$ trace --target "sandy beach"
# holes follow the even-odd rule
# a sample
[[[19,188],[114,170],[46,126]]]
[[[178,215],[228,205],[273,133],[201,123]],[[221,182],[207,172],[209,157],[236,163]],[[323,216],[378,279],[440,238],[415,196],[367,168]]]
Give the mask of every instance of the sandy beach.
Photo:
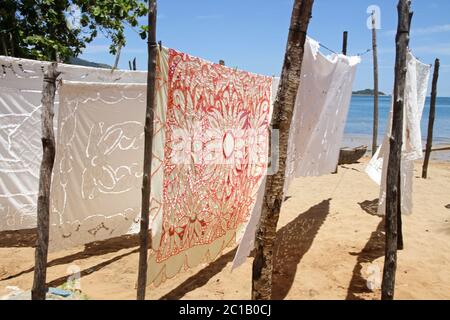
[[[383,267],[384,245],[383,219],[375,215],[379,187],[363,172],[367,158],[359,164],[340,166],[338,174],[315,178],[302,178],[294,181],[282,209],[277,238],[273,292],[273,299],[380,299],[380,291],[376,286]],[[434,162],[429,166],[429,180],[421,180],[421,162],[417,162],[415,170],[414,191],[414,214],[403,218],[405,249],[399,252],[395,295],[396,299],[450,299],[450,162]],[[135,283],[137,276],[138,250],[136,238],[123,237],[117,239],[61,252],[49,255],[48,281],[51,286],[60,286],[66,282],[68,271],[78,267],[81,272],[81,290],[91,299],[135,299]],[[157,288],[150,286],[147,291],[147,299],[250,299],[252,258],[231,274],[231,263],[236,249],[232,247],[213,263],[188,270],[167,281]],[[23,290],[31,289],[34,261],[33,232],[0,232],[0,297],[8,292],[6,286],[16,286]],[[373,291],[367,288],[367,280],[374,285]]]

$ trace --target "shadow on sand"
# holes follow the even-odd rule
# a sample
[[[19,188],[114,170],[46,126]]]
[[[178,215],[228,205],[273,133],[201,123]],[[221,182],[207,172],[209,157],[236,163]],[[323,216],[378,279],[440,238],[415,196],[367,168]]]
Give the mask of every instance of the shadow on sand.
[[[314,238],[329,212],[331,198],[313,207],[301,214],[294,220],[279,230],[277,234],[275,249],[275,259],[273,275],[273,291],[274,299],[280,299],[284,298],[291,287],[294,279],[298,264],[313,242]],[[222,256],[169,292],[159,299],[180,299],[189,292],[194,290],[204,285],[215,275],[223,270],[228,263],[232,261],[236,252],[237,248]]]
[[[9,231],[0,231],[0,248],[4,248],[19,247],[23,248],[26,247],[35,247],[36,242],[37,238],[37,229],[35,228],[33,229],[29,229]]]
[[[329,213],[331,199],[327,199],[312,207],[282,228],[278,231],[274,251],[274,264],[272,284],[272,299],[277,300],[284,299],[287,295],[293,284],[299,263],[303,257],[311,247],[314,239]]]
[[[139,248],[128,252],[114,257],[108,260],[102,262],[94,266],[85,269],[80,272],[80,277],[83,277],[93,273],[100,270],[109,265],[125,257],[135,253],[139,252]],[[49,287],[57,287],[67,282],[68,276],[69,275],[66,275],[51,281],[46,285]]]
[[[363,210],[367,213],[374,216],[378,216],[377,211],[378,213],[378,208],[379,198],[372,200],[367,200],[360,203],[358,203]]]
[[[378,225],[376,230],[372,232],[368,241],[360,253],[349,253],[357,256],[357,262],[353,270],[353,274],[349,286],[346,299],[349,300],[360,300],[364,299],[358,295],[373,292],[368,289],[366,277],[362,273],[364,264],[369,264],[381,257],[384,256],[385,241],[384,230],[384,217]],[[365,201],[359,204],[364,211],[372,215],[376,215],[378,206],[378,199],[370,201]]]
[[[298,265],[305,254],[310,248],[319,230],[329,213],[331,199],[327,199],[314,206],[280,229],[277,233],[275,248],[273,279],[273,299],[282,299],[286,296],[293,284]],[[77,260],[85,259],[139,246],[139,239],[138,235],[119,237],[86,245],[84,250],[68,256],[58,258],[48,262],[48,267],[65,264],[69,264]],[[222,256],[163,296],[159,299],[180,299],[188,293],[204,285],[215,275],[222,271],[234,258],[237,247]],[[35,229],[34,238],[30,241],[25,234],[14,234],[14,237],[9,236],[9,246],[0,238],[2,246],[17,247],[26,247],[33,246],[35,242]],[[139,251],[135,249],[110,259],[94,266],[81,271],[81,276],[85,276],[101,269],[110,264]],[[47,285],[55,287],[60,285],[67,281],[67,276],[50,281]],[[33,267],[0,280],[6,280],[18,277],[24,274],[35,271]],[[28,233],[29,238],[32,233]]]
[[[207,283],[212,277],[219,273],[225,268],[228,263],[232,261],[237,251],[237,246],[236,248],[221,256],[216,260],[204,268],[194,275],[190,277],[182,283],[168,293],[158,299],[161,300],[178,300],[180,299],[189,292],[201,287]]]
[[[47,263],[48,268],[58,265],[69,264],[77,260],[85,259],[96,256],[117,252],[120,250],[132,248],[139,246],[139,234],[134,235],[126,235],[102,241],[93,242],[93,243],[86,244],[84,250],[70,255],[52,260]],[[34,271],[34,266],[28,269],[1,279],[0,281],[12,279]],[[24,246],[25,242],[17,242],[10,247]],[[22,237],[16,237],[16,241]]]

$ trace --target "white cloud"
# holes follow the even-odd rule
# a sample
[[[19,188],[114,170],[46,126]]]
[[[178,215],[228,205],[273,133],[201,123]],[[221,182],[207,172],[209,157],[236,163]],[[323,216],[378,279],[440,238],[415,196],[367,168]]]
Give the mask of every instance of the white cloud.
[[[89,44],[88,44],[84,50],[83,49],[83,54],[87,54],[104,53],[109,53],[109,45],[108,45]]]
[[[445,44],[447,45],[434,45],[413,47],[412,49],[414,53],[431,54],[438,55],[450,55],[450,44]]]
[[[143,42],[143,47],[141,48],[129,48],[126,46],[122,49],[122,53],[133,54],[145,54],[147,53],[147,49],[146,42]]]
[[[210,14],[208,15],[199,15],[195,17],[196,19],[201,20],[214,20],[223,18],[223,15],[221,14]]]
[[[83,52],[83,54],[88,54],[105,53],[109,53],[109,45],[104,45],[92,44],[87,46]],[[147,49],[146,44],[144,41],[143,44],[142,48],[137,47],[128,47],[126,46],[122,48],[121,53],[130,54],[143,54],[147,53]]]
[[[427,27],[417,28],[413,28],[411,32],[411,35],[421,36],[422,35],[428,35],[437,33],[441,33],[450,32],[450,24],[446,24],[442,25],[436,25]],[[396,30],[390,30],[385,32],[384,31],[384,35],[389,36],[395,36],[396,34]]]
[[[446,32],[450,32],[450,24],[447,24],[443,25],[437,25],[423,28],[419,28],[413,29],[412,33],[418,35],[426,35],[430,34]]]

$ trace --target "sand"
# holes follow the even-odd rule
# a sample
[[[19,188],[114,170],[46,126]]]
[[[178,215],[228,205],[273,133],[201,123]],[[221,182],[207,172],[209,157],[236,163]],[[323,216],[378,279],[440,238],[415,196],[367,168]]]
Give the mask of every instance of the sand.
[[[383,266],[384,244],[383,223],[380,217],[373,215],[379,188],[364,173],[365,158],[362,163],[340,167],[338,174],[314,178],[302,178],[294,181],[281,213],[276,250],[276,261],[273,277],[273,294],[275,299],[380,299],[380,291],[377,285]],[[395,297],[399,299],[450,299],[450,162],[435,162],[429,167],[429,180],[420,179],[421,163],[416,164],[414,187],[414,214],[403,218],[405,249],[399,252]],[[59,286],[66,282],[71,269],[78,268],[81,272],[81,289],[90,299],[134,299],[138,256],[136,238],[125,237],[114,240],[49,255],[48,280],[52,286]],[[230,248],[213,263],[188,270],[169,280],[157,288],[150,286],[147,290],[147,299],[250,299],[252,258],[231,274],[230,270],[235,248]],[[33,237],[32,232],[0,233],[0,296],[7,294],[6,286],[16,286],[24,290],[31,289],[33,274],[34,250],[31,246]],[[367,279],[373,286],[373,290],[367,289]]]

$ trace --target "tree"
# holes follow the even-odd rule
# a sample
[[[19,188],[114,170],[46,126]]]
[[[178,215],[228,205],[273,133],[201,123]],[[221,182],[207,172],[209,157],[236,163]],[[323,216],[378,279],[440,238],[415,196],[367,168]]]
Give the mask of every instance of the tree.
[[[139,27],[139,17],[146,15],[148,11],[147,0],[14,0],[3,0],[0,9],[0,54],[7,53],[12,56],[42,60],[52,60],[68,61],[70,57],[77,57],[87,45],[91,42],[101,33],[107,38],[111,40],[110,53],[115,54],[118,47],[126,45],[124,34],[125,24],[134,27]],[[146,37],[147,26],[140,26],[140,34],[142,38]]]
[[[252,300],[266,300],[271,299],[273,260],[273,251],[276,235],[276,230],[283,198],[283,188],[284,184],[289,132],[297,93],[301,80],[301,69],[303,60],[304,46],[314,0],[295,0],[293,7],[284,61],[277,96],[274,103],[271,127],[279,130],[279,164],[278,171],[273,175],[267,176],[263,204],[259,226],[255,239],[255,255],[252,272]]]

